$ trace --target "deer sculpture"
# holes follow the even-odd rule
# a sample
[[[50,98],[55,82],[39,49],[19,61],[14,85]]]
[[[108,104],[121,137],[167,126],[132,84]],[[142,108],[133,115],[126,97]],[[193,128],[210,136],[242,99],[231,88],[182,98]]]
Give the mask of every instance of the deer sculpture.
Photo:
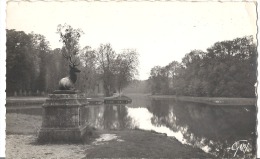
[[[76,73],[82,72],[75,66],[78,66],[79,64],[80,63],[76,64],[75,65],[76,59],[73,63],[72,58],[72,56],[71,55],[69,56],[64,56],[69,62],[69,66],[70,70],[69,72],[69,76],[62,78],[59,82],[59,90],[75,90],[74,85],[77,79],[77,77]]]

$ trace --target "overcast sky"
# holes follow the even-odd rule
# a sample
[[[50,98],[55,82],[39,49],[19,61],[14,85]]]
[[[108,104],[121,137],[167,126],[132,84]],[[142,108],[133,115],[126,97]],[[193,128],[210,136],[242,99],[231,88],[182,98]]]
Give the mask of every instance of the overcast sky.
[[[224,40],[231,40],[237,37],[256,34],[256,7],[254,3],[230,2],[219,3],[217,2],[198,2],[194,3],[188,2],[61,2],[9,2],[7,5],[7,29],[14,29],[28,33],[33,32],[44,35],[53,49],[61,46],[58,34],[56,34],[57,25],[66,23],[75,28],[81,28],[85,33],[80,40],[81,48],[87,45],[96,48],[102,43],[110,43],[116,52],[120,53],[122,49],[133,48],[137,50],[140,55],[139,59],[140,63],[139,70],[140,74],[139,79],[148,79],[151,68],[156,65],[164,66],[174,60],[180,61],[185,54],[194,49],[198,49],[205,50],[216,42]]]

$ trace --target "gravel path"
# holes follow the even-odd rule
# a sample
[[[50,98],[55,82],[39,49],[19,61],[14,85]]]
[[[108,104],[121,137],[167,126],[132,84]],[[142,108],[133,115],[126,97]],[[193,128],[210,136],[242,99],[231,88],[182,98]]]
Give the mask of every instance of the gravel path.
[[[56,158],[61,159],[78,159],[82,158],[86,156],[86,152],[85,151],[91,146],[89,145],[65,144],[61,144],[37,145],[35,144],[36,138],[36,136],[32,135],[7,135],[6,138],[6,159],[38,159],[42,158],[47,159],[52,159]]]

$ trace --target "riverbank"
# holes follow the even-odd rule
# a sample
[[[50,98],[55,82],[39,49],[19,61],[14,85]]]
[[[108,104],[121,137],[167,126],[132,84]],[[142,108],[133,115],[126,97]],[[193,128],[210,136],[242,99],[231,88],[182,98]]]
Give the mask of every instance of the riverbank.
[[[6,118],[7,127],[6,134],[7,132],[6,141],[6,158],[72,158],[143,158],[173,158],[171,157],[180,158],[215,158],[212,155],[208,154],[197,148],[182,144],[174,138],[167,137],[163,134],[156,133],[151,131],[135,130],[122,130],[118,131],[114,130],[95,130],[96,137],[88,143],[84,144],[54,144],[40,145],[36,143],[37,133],[41,125],[41,116],[28,115],[11,113],[7,113]]]
[[[236,106],[240,106],[247,105],[245,106],[252,105],[256,105],[257,99],[255,98],[234,98],[216,97],[192,97],[184,96],[166,95],[148,95],[150,98],[155,99],[173,99],[177,101],[185,101],[192,102],[203,103],[211,105],[224,105],[229,106],[227,105]]]
[[[138,97],[146,97],[154,99],[173,99],[177,101],[181,101],[194,102],[207,104],[212,105],[241,106],[245,105],[246,106],[252,105],[256,105],[257,99],[255,98],[236,98],[216,97],[193,97],[185,96],[165,95],[160,95],[140,94],[126,94],[126,96],[132,98],[132,99],[135,104],[134,100],[138,100]],[[47,98],[48,97],[7,97],[6,102],[6,106],[9,107],[30,106],[35,107],[40,106],[44,103]],[[101,104],[103,103],[105,99],[111,99],[111,97],[99,97],[97,98],[87,98],[91,105],[92,104]]]
[[[42,104],[49,98],[47,97],[31,97],[27,96],[29,97],[7,97],[6,100],[6,107],[25,107],[23,106],[30,107],[35,107],[42,106]],[[127,104],[132,102],[132,100],[128,97],[123,95],[121,96],[102,97],[91,97],[93,98],[85,97],[79,97],[79,101],[81,102],[82,100],[85,105],[85,102],[87,99],[88,105],[100,105],[104,103],[107,104]]]

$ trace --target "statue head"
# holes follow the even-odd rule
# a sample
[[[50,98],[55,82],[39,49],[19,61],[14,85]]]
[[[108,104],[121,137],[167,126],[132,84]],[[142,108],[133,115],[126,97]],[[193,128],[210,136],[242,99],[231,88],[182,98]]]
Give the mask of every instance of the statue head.
[[[73,74],[82,72],[75,66],[73,66],[69,65],[70,70],[70,74],[72,74],[73,72]]]

